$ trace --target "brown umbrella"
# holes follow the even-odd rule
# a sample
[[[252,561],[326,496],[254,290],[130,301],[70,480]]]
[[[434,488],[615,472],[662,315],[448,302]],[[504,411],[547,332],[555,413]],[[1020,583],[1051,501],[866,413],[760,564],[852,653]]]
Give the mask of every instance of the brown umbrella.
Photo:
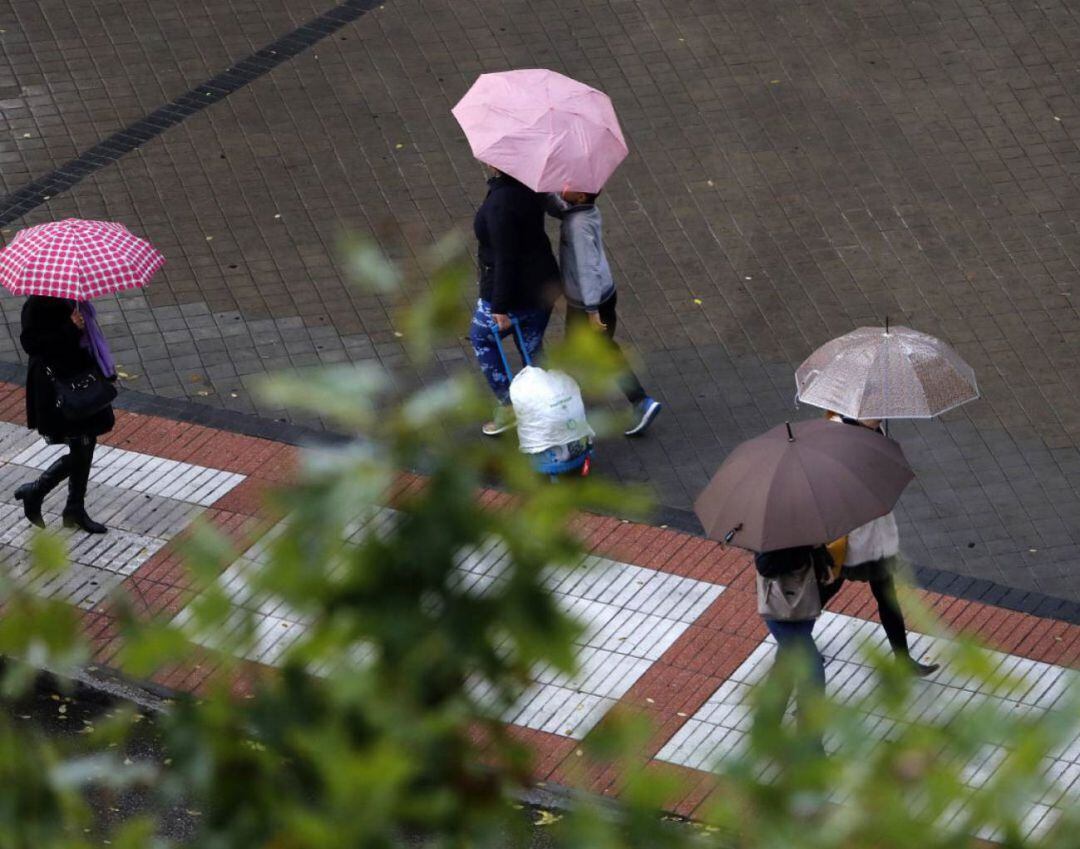
[[[754,551],[769,551],[797,546],[823,544],[891,511],[913,474],[898,443],[867,428],[844,425],[820,419],[779,426],[736,447],[695,502],[695,510],[708,536]]]

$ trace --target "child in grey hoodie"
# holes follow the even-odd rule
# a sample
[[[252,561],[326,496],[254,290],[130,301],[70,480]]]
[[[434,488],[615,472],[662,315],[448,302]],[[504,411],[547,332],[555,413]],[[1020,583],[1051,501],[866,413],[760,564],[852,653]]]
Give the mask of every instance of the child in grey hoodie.
[[[561,194],[548,194],[548,213],[561,220],[559,264],[567,306],[566,324],[569,329],[584,322],[604,332],[621,361],[622,373],[619,380],[620,387],[635,410],[635,423],[624,434],[634,437],[643,434],[661,410],[661,404],[648,396],[615,340],[617,292],[603,246],[601,213],[595,202],[597,195],[564,190]]]

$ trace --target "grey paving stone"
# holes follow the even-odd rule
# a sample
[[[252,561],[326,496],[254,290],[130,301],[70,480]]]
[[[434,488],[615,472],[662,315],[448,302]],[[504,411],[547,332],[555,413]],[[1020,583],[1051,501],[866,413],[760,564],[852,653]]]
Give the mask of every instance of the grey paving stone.
[[[483,190],[482,175],[448,110],[479,72],[512,66],[554,66],[611,93],[632,151],[602,197],[608,250],[620,287],[620,335],[640,356],[642,378],[667,407],[648,439],[604,441],[596,472],[651,483],[663,503],[686,508],[707,476],[737,442],[785,419],[819,415],[812,408],[793,411],[791,371],[815,346],[862,323],[902,322],[948,338],[977,370],[984,398],[935,422],[898,424],[894,430],[920,475],[901,503],[904,540],[926,564],[1080,600],[1080,568],[1060,574],[1020,556],[1035,546],[1067,566],[1080,544],[1080,396],[1080,317],[1073,302],[1080,251],[1076,93],[1062,81],[1074,72],[1071,46],[1080,35],[1080,10],[1065,0],[1005,5],[984,0],[928,6],[875,0],[847,9],[819,0],[793,6],[780,0],[544,2],[517,0],[397,0],[319,45],[319,61],[305,53],[36,209],[13,227],[84,213],[122,220],[163,248],[170,262],[150,287],[104,307],[127,370],[150,389],[175,398],[191,394],[187,371],[242,376],[237,399],[222,390],[193,401],[252,411],[249,377],[301,363],[376,360],[415,382],[393,329],[394,301],[349,286],[334,250],[341,227],[371,232],[389,254],[409,261],[453,227],[466,233]],[[65,13],[75,0],[13,0],[33,49],[0,43],[13,78],[35,87],[4,113],[14,134],[25,124],[37,133],[0,172],[0,185],[11,192],[163,102],[325,9],[315,0],[266,0],[255,8],[236,0],[186,7],[180,29],[172,0],[143,0],[120,17],[105,13],[112,0],[86,0],[78,15]],[[17,360],[18,301],[4,297],[0,357]],[[164,32],[160,55],[132,54],[131,34]],[[472,368],[465,343],[437,353],[448,368]]]

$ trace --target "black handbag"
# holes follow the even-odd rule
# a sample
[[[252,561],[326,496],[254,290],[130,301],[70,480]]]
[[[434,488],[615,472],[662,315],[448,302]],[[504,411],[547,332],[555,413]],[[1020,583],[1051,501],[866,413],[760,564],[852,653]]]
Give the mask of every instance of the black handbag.
[[[109,406],[118,394],[117,390],[113,382],[105,379],[97,368],[89,368],[67,377],[57,377],[50,368],[46,368],[46,372],[53,384],[57,398],[56,405],[64,418],[70,421],[79,421],[90,417]]]

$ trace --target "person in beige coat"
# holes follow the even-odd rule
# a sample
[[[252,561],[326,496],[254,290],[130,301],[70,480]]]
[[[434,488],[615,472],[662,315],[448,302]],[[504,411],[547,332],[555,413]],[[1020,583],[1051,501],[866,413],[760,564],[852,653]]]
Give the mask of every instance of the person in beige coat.
[[[939,668],[937,664],[923,664],[911,656],[907,636],[906,626],[897,595],[894,574],[899,559],[899,532],[894,514],[890,512],[884,516],[873,520],[849,533],[846,539],[846,553],[837,578],[830,583],[822,586],[822,605],[826,604],[839,592],[845,581],[867,582],[878,605],[879,616],[891,648],[899,661],[920,677],[930,675]],[[832,421],[843,424],[866,427],[880,431],[880,422],[872,420],[860,421],[846,418],[830,411],[827,417]]]

